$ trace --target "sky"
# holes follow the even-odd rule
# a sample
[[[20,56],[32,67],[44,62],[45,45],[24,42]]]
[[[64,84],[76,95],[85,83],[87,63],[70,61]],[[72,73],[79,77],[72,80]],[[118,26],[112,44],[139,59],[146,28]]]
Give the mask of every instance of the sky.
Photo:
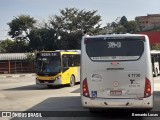
[[[116,20],[118,16],[120,18],[125,15],[128,20],[134,20],[136,16],[145,16],[148,14],[160,14],[160,0],[0,0],[0,40],[3,40],[10,37],[8,37],[9,26],[6,24],[10,22],[16,17],[23,14],[25,15],[29,15],[37,20],[41,20],[40,21],[48,19],[48,17],[54,15],[58,15],[60,9],[65,9],[66,7],[71,8],[76,8],[80,10],[84,9],[84,10],[88,11],[97,10],[97,14],[101,15],[102,21],[102,25],[105,25],[106,23],[110,23]]]

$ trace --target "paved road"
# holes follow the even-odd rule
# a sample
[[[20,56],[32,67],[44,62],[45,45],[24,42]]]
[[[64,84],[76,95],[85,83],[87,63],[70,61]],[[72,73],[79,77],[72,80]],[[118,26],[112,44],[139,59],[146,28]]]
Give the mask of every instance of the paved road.
[[[0,111],[52,111],[88,111],[87,109],[83,109],[81,106],[79,90],[79,84],[73,87],[72,88],[67,86],[54,88],[48,88],[44,86],[39,86],[35,85],[35,80],[34,76],[27,76],[25,77],[21,76],[23,77],[9,78],[0,78]],[[111,120],[109,119],[118,120],[159,120],[160,118],[154,117],[141,117],[137,118],[131,117],[124,117],[126,116],[118,117],[109,115],[106,117],[101,117],[99,118],[89,114],[88,117],[64,117],[44,118],[41,119],[45,119],[56,119],[54,120],[60,119],[64,120],[69,119],[67,120],[73,119],[80,120],[78,119],[87,120],[95,120],[100,119]],[[157,78],[154,78],[155,85],[154,100],[154,107],[153,111],[160,111],[160,77],[155,77]],[[109,111],[110,114],[114,114],[112,113],[119,114],[119,110],[115,111]],[[29,119],[27,118],[12,118],[12,120],[23,119]],[[60,112],[62,116],[68,113],[62,112]],[[123,113],[127,113],[129,111],[123,111]],[[2,118],[6,120],[10,118]],[[37,118],[37,120],[42,120],[39,118]],[[58,113],[52,113],[55,114],[60,114]]]

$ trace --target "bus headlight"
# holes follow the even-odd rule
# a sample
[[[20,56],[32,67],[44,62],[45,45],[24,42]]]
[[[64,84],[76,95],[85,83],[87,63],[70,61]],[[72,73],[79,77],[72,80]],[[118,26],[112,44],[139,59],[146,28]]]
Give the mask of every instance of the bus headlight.
[[[61,75],[56,78],[54,79],[56,80],[61,79]]]

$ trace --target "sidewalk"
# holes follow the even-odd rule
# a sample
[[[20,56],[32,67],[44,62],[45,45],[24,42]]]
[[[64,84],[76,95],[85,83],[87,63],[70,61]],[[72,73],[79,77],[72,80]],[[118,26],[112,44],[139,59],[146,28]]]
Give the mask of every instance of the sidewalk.
[[[154,91],[160,91],[160,84],[154,84]]]
[[[37,75],[34,73],[21,73],[17,74],[0,74],[0,78],[4,78],[15,77],[13,78],[22,77],[33,76]]]

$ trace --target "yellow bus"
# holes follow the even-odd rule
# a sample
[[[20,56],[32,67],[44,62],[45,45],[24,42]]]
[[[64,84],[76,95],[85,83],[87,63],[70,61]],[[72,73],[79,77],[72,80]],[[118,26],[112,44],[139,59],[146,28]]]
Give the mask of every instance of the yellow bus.
[[[37,53],[36,58],[36,66],[37,64],[36,73],[36,84],[39,85],[46,85],[49,87],[55,86],[56,85],[60,85],[69,84],[71,87],[75,85],[75,83],[80,81],[80,50],[58,50],[54,51],[45,51]]]

